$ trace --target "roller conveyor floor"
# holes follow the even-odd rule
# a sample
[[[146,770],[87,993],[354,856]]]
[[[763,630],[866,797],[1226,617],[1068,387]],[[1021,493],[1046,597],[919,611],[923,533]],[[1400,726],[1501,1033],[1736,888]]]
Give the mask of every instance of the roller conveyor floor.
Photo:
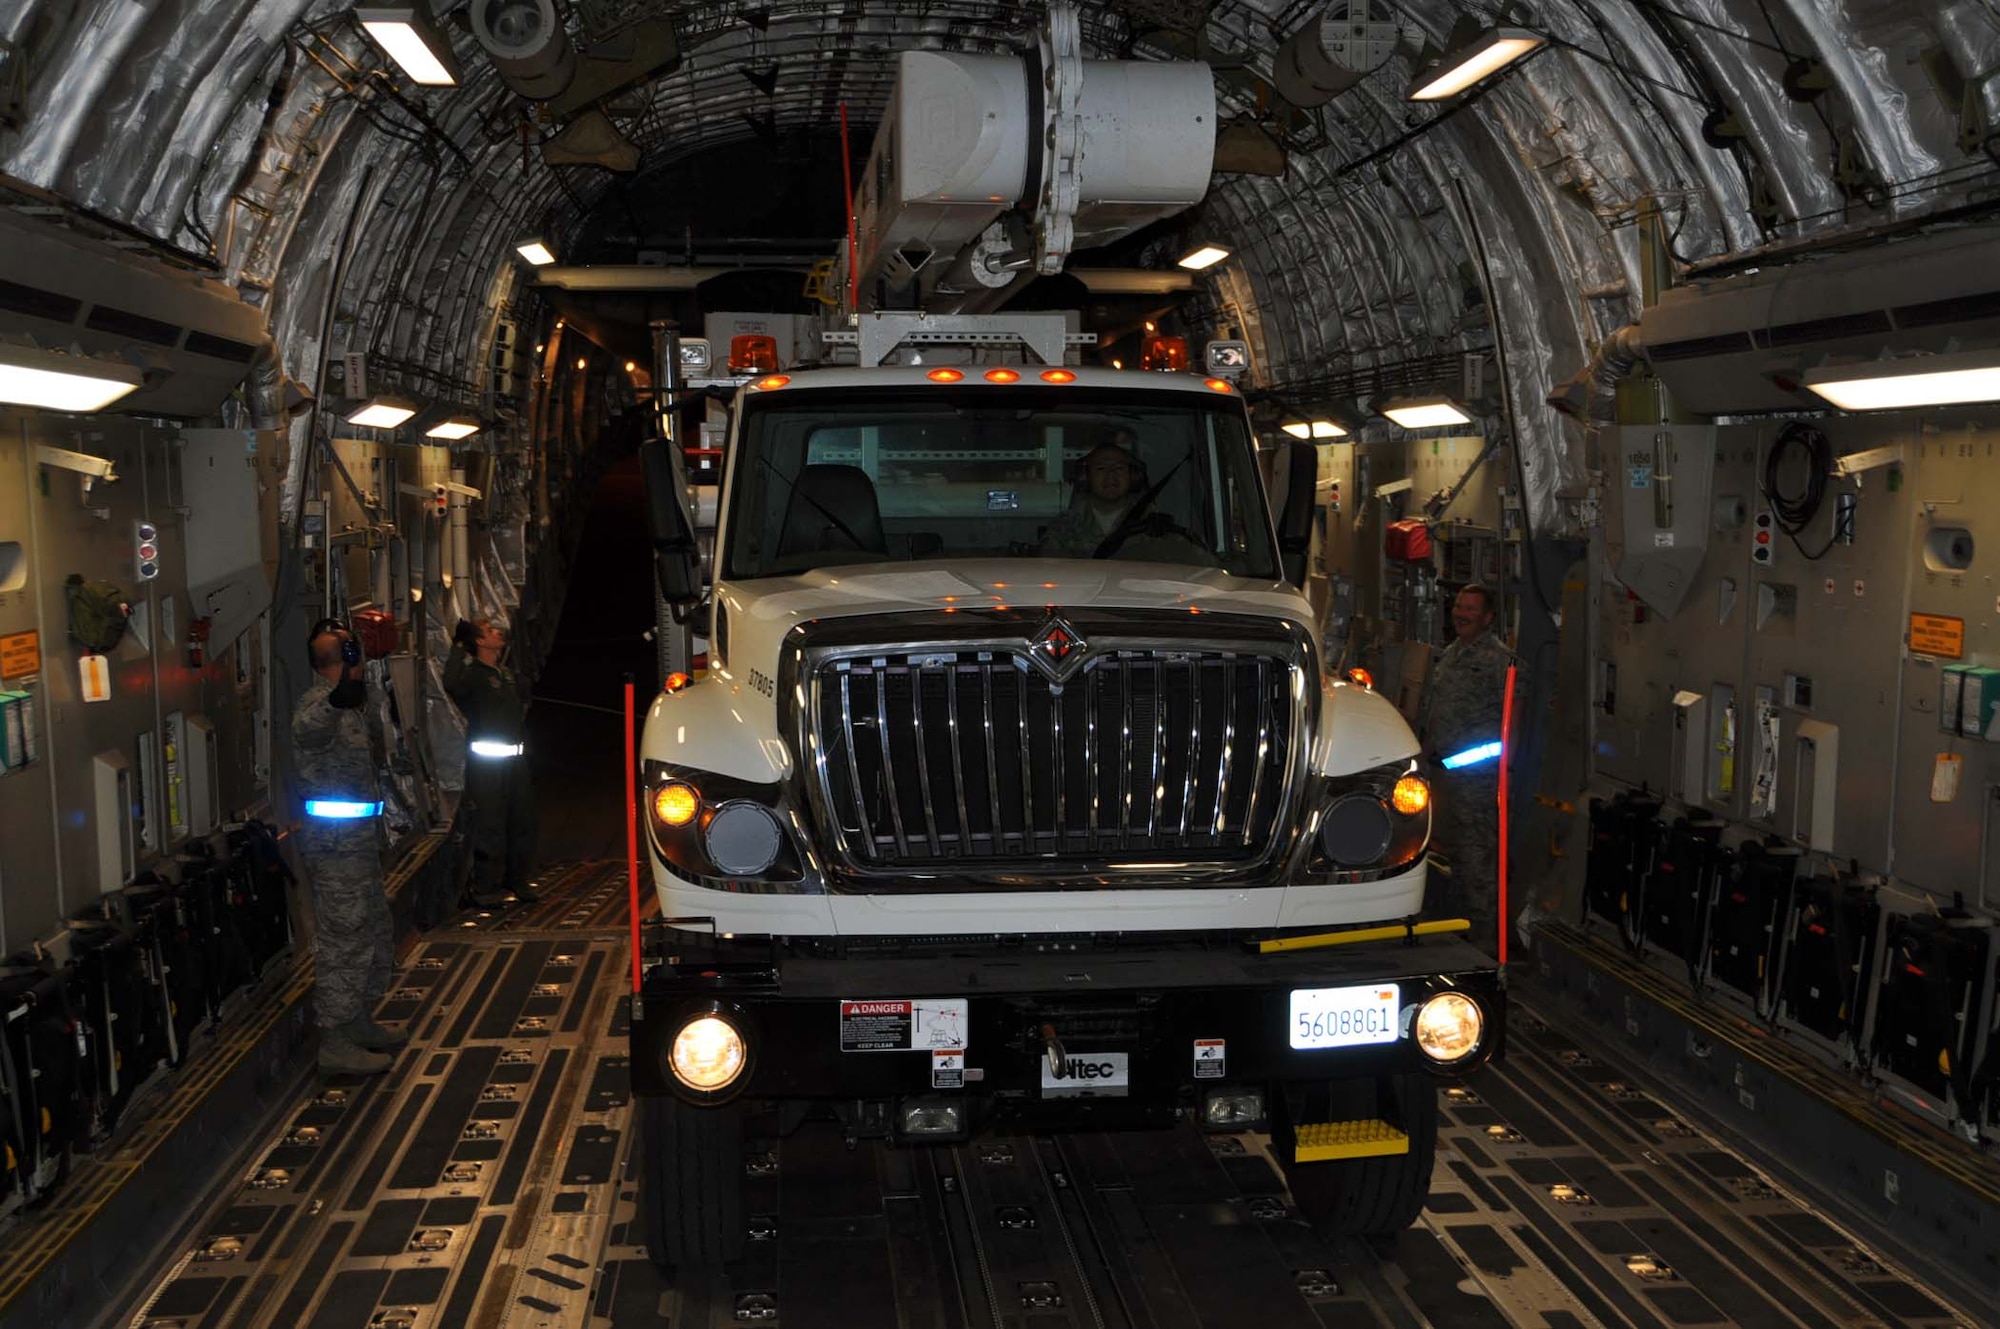
[[[138,1329],[428,1329],[432,1326],[726,1326],[1058,1329],[1106,1326],[1640,1326],[1933,1326],[1973,1324],[1741,1156],[1680,1117],[1657,1087],[1550,1028],[1531,992],[1515,1005],[1506,1064],[1448,1093],[1430,1204],[1420,1226],[1389,1243],[1323,1242],[1291,1209],[1263,1136],[1170,1132],[988,1137],[956,1148],[847,1147],[833,1123],[811,1123],[751,1167],[752,1242],[744,1260],[713,1281],[674,1287],[646,1258],[632,1211],[633,1135],[624,1032],[628,966],[622,865],[591,863],[548,874],[541,904],[461,917],[412,943],[381,1019],[408,1024],[414,1040],[384,1077],[315,1082],[188,1230],[191,1237],[115,1322]]]

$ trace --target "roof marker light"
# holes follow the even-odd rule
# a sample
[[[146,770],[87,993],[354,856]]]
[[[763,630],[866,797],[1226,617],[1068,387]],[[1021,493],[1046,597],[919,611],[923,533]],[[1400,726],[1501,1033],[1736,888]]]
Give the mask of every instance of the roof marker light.
[[[791,380],[789,376],[783,375],[769,375],[755,382],[754,387],[760,390],[774,390],[786,386]]]
[[[1018,382],[1022,376],[1018,371],[1006,368],[994,368],[987,370],[983,376],[988,382],[999,384],[1010,384]]]
[[[1077,375],[1070,370],[1058,368],[1050,368],[1041,372],[1040,377],[1042,381],[1053,384],[1068,384],[1076,381]]]
[[[946,367],[929,370],[926,376],[930,381],[946,384],[961,382],[965,377],[964,372]]]

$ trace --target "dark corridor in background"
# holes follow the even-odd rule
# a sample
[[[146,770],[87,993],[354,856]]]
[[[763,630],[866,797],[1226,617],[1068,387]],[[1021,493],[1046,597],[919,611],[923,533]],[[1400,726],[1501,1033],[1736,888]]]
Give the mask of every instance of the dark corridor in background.
[[[628,672],[634,678],[641,712],[659,691],[654,646],[644,637],[653,624],[651,549],[637,459],[629,456],[610,466],[596,489],[573,560],[555,639],[535,685],[527,738],[540,821],[539,862],[622,858],[625,828],[622,812],[622,684]]]

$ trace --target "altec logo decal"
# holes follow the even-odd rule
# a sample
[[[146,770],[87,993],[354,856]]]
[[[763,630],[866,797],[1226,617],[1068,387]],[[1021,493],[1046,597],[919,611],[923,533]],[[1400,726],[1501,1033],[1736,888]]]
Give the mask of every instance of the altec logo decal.
[[[1089,1053],[1071,1054],[1064,1063],[1064,1075],[1059,1079],[1053,1076],[1045,1058],[1041,1064],[1041,1084],[1044,1097],[1096,1094],[1123,1095],[1130,1082],[1128,1052]]]

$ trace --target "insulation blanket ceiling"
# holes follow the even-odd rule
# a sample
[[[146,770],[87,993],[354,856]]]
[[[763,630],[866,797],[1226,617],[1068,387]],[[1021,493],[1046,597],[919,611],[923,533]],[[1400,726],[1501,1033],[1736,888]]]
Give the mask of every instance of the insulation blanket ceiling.
[[[1236,255],[1204,279],[1204,315],[1252,335],[1262,389],[1296,404],[1418,382],[1470,351],[1505,350],[1531,519],[1542,530],[1561,519],[1556,492],[1582,478],[1576,438],[1542,398],[1608,334],[1639,314],[1637,215],[1643,200],[1658,199],[1684,273],[1760,250],[1957,208],[1991,195],[2000,100],[2000,0],[1541,0],[1509,17],[1552,35],[1552,44],[1471,100],[1437,110],[1405,102],[1416,38],[1439,43],[1468,11],[1490,22],[1494,7],[1441,0],[1374,0],[1366,16],[1402,25],[1406,40],[1383,66],[1314,110],[1290,111],[1268,86],[1279,45],[1325,7],[1274,0],[1128,0],[1081,6],[1088,57],[1209,59],[1226,119],[1261,120],[1289,153],[1282,177],[1220,176],[1193,221]],[[439,6],[466,77],[457,89],[412,89],[359,34],[341,0],[9,0],[0,14],[1,171],[201,255],[265,309],[290,373],[319,391],[325,350],[357,346],[416,381],[475,383],[495,309],[515,281],[511,241],[529,228],[574,237],[622,177],[593,165],[547,166],[533,145],[557,134],[498,80],[449,0]],[[568,9],[573,38],[586,51],[660,18],[677,31],[680,63],[604,104],[646,172],[742,139],[837,125],[842,105],[864,134],[885,106],[898,49],[1001,52],[1031,44],[1041,11],[1016,3],[783,0],[759,4],[577,0]]]

